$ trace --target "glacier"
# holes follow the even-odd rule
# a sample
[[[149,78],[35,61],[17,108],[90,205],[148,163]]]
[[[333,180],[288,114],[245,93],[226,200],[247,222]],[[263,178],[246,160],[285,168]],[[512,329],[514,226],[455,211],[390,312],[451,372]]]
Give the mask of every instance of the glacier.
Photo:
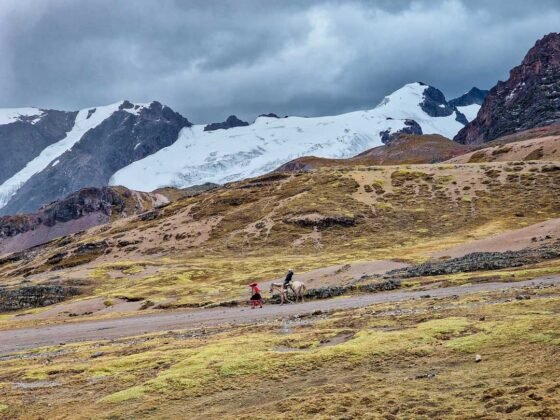
[[[464,125],[457,121],[455,112],[445,117],[431,117],[420,106],[424,99],[424,92],[429,86],[419,83],[410,83],[383,99],[379,105],[371,110],[359,111],[333,116],[306,118],[296,116],[279,118],[261,116],[248,126],[204,132],[204,125],[194,125],[181,131],[175,143],[116,172],[110,180],[110,185],[122,185],[132,189],[150,191],[166,186],[182,188],[207,182],[221,184],[267,173],[287,162],[296,158],[309,155],[332,158],[345,158],[353,156],[373,147],[382,145],[380,132],[387,130],[395,132],[403,128],[407,119],[415,120],[421,127],[424,134],[440,134],[451,139]]]

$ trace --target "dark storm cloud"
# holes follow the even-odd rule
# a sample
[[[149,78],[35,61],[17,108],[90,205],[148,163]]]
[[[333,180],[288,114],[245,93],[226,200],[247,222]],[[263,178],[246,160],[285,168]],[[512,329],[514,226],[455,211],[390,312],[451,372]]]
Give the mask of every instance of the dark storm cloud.
[[[519,63],[526,51],[545,33],[560,30],[560,2],[555,0],[529,1],[522,0],[310,1],[238,0],[234,1],[112,0],[0,0],[0,107],[31,106],[73,109],[109,103],[125,98],[141,103],[156,99],[171,106],[195,122],[219,120],[232,113],[250,120],[259,113],[272,111],[283,114],[319,115],[373,107],[382,97],[407,82],[421,80],[440,88],[451,98],[475,85],[486,88],[507,77],[508,69]]]

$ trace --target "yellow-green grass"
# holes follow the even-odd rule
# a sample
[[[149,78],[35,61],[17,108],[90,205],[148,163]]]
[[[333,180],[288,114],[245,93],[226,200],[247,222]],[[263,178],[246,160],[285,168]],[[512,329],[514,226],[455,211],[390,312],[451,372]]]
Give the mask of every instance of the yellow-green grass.
[[[186,334],[170,333],[96,343],[69,344],[63,347],[55,346],[28,353],[32,357],[0,360],[0,382],[3,392],[4,413],[12,418],[25,415],[84,418],[91,417],[178,417],[190,411],[192,416],[278,418],[347,415],[363,418],[396,415],[407,417],[495,417],[507,414],[516,417],[546,417],[560,408],[557,379],[560,369],[553,361],[560,345],[560,289],[554,287],[529,291],[534,299],[507,302],[515,293],[489,293],[469,296],[462,299],[445,299],[434,302],[424,301],[406,302],[396,305],[381,305],[336,313],[326,318],[310,319],[308,323],[272,324],[198,330]],[[14,384],[38,382],[57,383],[55,387],[21,390]],[[475,363],[474,354],[482,354],[482,362]],[[23,403],[22,393],[35,396]]]

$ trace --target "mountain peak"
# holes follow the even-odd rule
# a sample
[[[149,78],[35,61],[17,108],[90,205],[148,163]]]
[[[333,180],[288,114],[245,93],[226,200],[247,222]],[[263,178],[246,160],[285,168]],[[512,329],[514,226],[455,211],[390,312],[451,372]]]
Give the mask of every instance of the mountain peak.
[[[434,87],[422,82],[412,82],[405,85],[384,98],[376,108],[380,110],[384,109],[393,114],[399,115],[398,110],[406,109],[408,111],[419,108],[430,117],[448,117],[453,116],[454,119],[462,125],[464,125],[468,122],[464,116],[448,103],[443,92]]]
[[[474,87],[467,92],[460,96],[449,101],[449,104],[456,107],[463,107],[473,105],[482,105],[485,99],[489,92],[488,90],[484,90]]]
[[[520,67],[536,73],[540,73],[548,67],[552,66],[556,67],[560,66],[560,33],[553,32],[546,35],[535,43],[535,45],[529,50]]]
[[[99,187],[106,186],[112,174],[117,170],[162,148],[171,145],[177,138],[179,132],[182,128],[191,126],[190,122],[179,114],[157,102],[137,104],[124,100],[109,105],[84,109],[76,112],[46,111],[37,122],[26,121],[14,127],[0,125],[0,139],[5,149],[19,148],[19,154],[25,157],[11,165],[8,158],[0,166],[0,214],[10,214],[33,211],[43,204],[60,198],[83,187]],[[21,138],[34,138],[38,144],[34,149],[23,150]],[[134,120],[132,124],[122,124],[130,120]]]
[[[225,129],[225,130],[236,127],[242,127],[250,125],[248,122],[243,121],[239,119],[234,115],[230,115],[224,122],[214,123],[209,124],[205,126],[204,131],[214,131],[220,129]]]

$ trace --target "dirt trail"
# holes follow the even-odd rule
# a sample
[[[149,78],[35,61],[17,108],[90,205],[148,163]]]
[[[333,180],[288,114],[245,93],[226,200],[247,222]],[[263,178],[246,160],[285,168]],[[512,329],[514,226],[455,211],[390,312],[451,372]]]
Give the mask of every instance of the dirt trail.
[[[473,252],[494,252],[517,251],[529,247],[541,246],[546,243],[549,243],[560,238],[560,218],[556,218],[541,222],[522,228],[504,232],[482,239],[471,241],[445,250],[432,253],[431,256],[435,258],[445,256],[454,257],[460,257]]]
[[[266,305],[261,309],[252,310],[244,307],[230,308],[204,309],[153,314],[115,319],[72,323],[60,325],[34,328],[28,328],[0,331],[0,356],[25,349],[70,342],[112,339],[153,332],[204,327],[218,325],[252,323],[273,320],[290,316],[307,314],[318,310],[325,311],[358,308],[377,303],[390,303],[420,298],[428,294],[433,298],[444,297],[490,291],[496,291],[531,286],[560,284],[560,275],[538,278],[526,281],[505,283],[483,283],[418,291],[395,291],[372,294],[357,295],[327,300],[317,300],[295,305]]]
[[[320,287],[345,285],[365,275],[382,274],[390,270],[407,267],[407,264],[401,262],[390,260],[374,260],[363,262],[354,262],[346,264],[340,264],[321,268],[305,272],[295,272],[294,276],[294,280],[303,281],[308,288],[316,288]],[[263,290],[268,290],[272,282],[283,282],[284,276],[267,281],[261,282],[260,285]]]

